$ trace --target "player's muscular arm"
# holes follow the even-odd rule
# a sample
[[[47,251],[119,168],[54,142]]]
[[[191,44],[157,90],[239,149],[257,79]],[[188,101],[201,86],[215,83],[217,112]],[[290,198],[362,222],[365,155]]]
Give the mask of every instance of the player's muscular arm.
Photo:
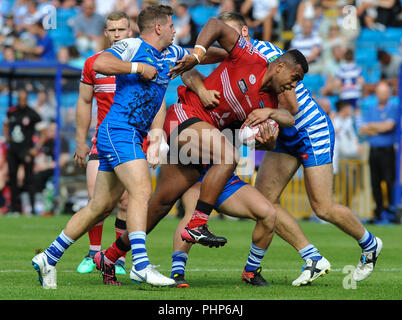
[[[294,88],[291,90],[287,90],[282,93],[278,95],[279,104],[280,108],[288,110],[292,115],[295,115],[298,111],[299,107]]]
[[[147,152],[147,160],[151,167],[155,168],[159,162],[159,152],[162,141],[164,140],[163,135],[163,125],[165,120],[166,112],[166,105],[164,99],[159,110],[154,119],[151,125],[151,127],[148,133],[148,138],[150,142]]]
[[[231,52],[237,41],[238,41],[239,35],[236,30],[227,25],[222,21],[216,18],[210,18],[199,34],[194,49],[190,55],[186,55],[182,60],[178,61],[175,67],[171,69],[169,76],[174,78],[189,70],[202,61],[209,47],[216,41],[218,41],[222,48],[227,52]]]
[[[280,127],[289,127],[294,126],[295,120],[292,114],[288,110],[280,108],[279,109],[265,108],[255,109],[250,113],[244,123],[248,126],[254,126],[270,118],[276,121]]]
[[[104,52],[94,61],[93,69],[97,72],[106,75],[131,74],[139,73],[146,80],[151,80],[156,77],[157,73],[156,69],[152,66],[144,63],[131,62],[125,61],[119,59],[109,52]]]
[[[194,92],[197,94],[201,102],[205,108],[210,109],[215,107],[219,105],[219,101],[221,96],[219,92],[215,90],[207,90],[204,85],[203,80],[205,77],[195,69],[191,69],[183,74],[182,77],[183,83]]]
[[[88,146],[86,141],[92,117],[92,110],[93,88],[92,86],[81,82],[79,89],[79,95],[76,108],[76,147],[74,155],[74,164],[80,167],[86,167],[86,157],[90,150]]]

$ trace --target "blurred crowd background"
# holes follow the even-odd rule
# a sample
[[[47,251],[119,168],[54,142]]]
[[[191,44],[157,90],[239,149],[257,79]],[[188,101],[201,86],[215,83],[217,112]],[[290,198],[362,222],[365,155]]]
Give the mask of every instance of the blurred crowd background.
[[[187,47],[193,47],[198,33],[209,18],[227,11],[238,11],[246,17],[253,38],[271,42],[283,49],[297,48],[305,55],[310,65],[310,70],[303,81],[321,106],[333,119],[337,137],[337,149],[334,163],[336,173],[339,160],[346,158],[360,158],[364,156],[364,145],[371,144],[361,127],[366,122],[365,115],[380,104],[390,104],[398,108],[398,83],[402,54],[402,0],[326,0],[322,1],[306,0],[205,0],[201,1],[187,0],[107,0],[0,0],[0,63],[29,60],[34,61],[55,61],[81,70],[86,58],[108,46],[103,33],[106,15],[115,10],[123,10],[131,17],[134,36],[139,35],[136,20],[141,9],[148,5],[159,3],[168,4],[174,8],[174,21],[176,32],[175,44]],[[0,125],[4,125],[8,109],[9,95],[13,100],[12,105],[24,103],[34,109],[45,123],[48,141],[54,141],[54,122],[56,118],[56,102],[53,79],[15,79],[11,84],[4,78],[0,78]],[[62,108],[62,152],[66,156],[59,159],[65,167],[69,161],[68,156],[74,153],[75,115],[75,104],[77,100],[79,79],[63,79]],[[3,133],[1,143],[0,173],[0,189],[3,193],[0,205],[3,214],[10,211],[7,164],[7,140]],[[40,150],[33,167],[34,175],[55,167],[54,158],[50,151]],[[52,211],[45,204],[46,179],[42,177],[36,186],[40,205],[30,207],[33,213]],[[181,79],[175,79],[169,86],[166,96],[167,106],[177,101],[176,89],[181,83]],[[198,66],[206,76],[215,68],[211,66]],[[19,177],[21,186],[23,186],[24,173],[22,168]]]

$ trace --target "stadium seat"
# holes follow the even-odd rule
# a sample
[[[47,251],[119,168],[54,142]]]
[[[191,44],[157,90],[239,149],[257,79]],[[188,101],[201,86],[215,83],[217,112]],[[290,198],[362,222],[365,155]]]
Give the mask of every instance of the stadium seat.
[[[377,103],[377,99],[375,95],[370,95],[362,99],[361,104],[361,109],[362,113],[364,113],[372,107]]]
[[[198,33],[205,24],[206,24],[209,19],[209,18],[214,17],[218,15],[219,7],[217,6],[212,6],[198,5],[188,9],[193,20],[197,27],[197,31]]]
[[[318,74],[306,74],[303,81],[305,86],[309,89],[312,93],[317,95],[324,84],[325,81],[322,75]]]
[[[362,73],[364,78],[367,83],[376,83],[380,80],[381,76],[381,71],[380,66],[378,62],[370,64],[369,64],[362,66]]]
[[[75,106],[78,99],[78,92],[65,92],[67,93],[63,93],[61,97],[61,103],[62,107],[67,107]]]
[[[377,50],[373,47],[365,47],[363,48],[357,47],[355,53],[355,59],[356,63],[360,66],[371,65],[372,63],[377,61]]]

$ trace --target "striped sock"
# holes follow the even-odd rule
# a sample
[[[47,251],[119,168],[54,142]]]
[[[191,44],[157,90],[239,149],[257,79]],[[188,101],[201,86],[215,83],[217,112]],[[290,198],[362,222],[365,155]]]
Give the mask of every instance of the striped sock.
[[[298,251],[302,259],[306,261],[308,259],[316,260],[320,260],[322,257],[320,254],[318,250],[314,245],[310,244]]]
[[[260,267],[262,259],[264,258],[265,254],[267,251],[266,249],[262,249],[251,243],[251,247],[245,269],[246,272],[249,272],[257,270]]]
[[[363,251],[375,251],[377,247],[377,242],[375,237],[366,229],[365,228],[365,232],[363,236],[358,242]]]
[[[145,268],[150,264],[146,250],[145,243],[146,233],[142,231],[135,231],[128,234],[129,237],[132,251],[133,262],[133,266],[135,267],[135,270],[139,271]]]
[[[66,249],[74,243],[75,241],[65,235],[63,230],[57,238],[45,251],[46,256],[48,257],[48,262],[50,265],[55,266],[62,256]]]
[[[182,274],[186,273],[185,272],[185,266],[188,258],[188,254],[182,251],[177,251],[172,254],[172,265],[171,278],[173,278],[173,275],[177,273]]]

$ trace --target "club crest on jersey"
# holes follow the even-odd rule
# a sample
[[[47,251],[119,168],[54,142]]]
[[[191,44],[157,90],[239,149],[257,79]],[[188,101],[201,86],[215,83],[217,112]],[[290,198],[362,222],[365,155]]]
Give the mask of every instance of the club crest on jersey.
[[[244,79],[240,79],[237,83],[239,88],[243,95],[244,94],[248,91],[248,88],[245,80]]]
[[[265,105],[263,101],[261,100],[260,99],[259,104],[260,108],[265,108]]]
[[[254,85],[256,82],[256,78],[254,74],[250,74],[249,79],[250,84]]]

